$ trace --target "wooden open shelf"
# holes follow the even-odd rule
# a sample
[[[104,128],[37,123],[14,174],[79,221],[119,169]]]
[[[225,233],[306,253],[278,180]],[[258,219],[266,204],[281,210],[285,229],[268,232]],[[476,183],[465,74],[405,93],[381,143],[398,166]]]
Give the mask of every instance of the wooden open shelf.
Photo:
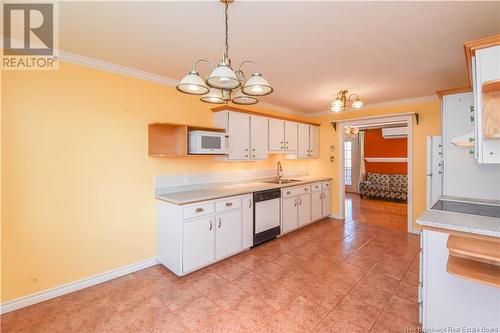
[[[483,83],[482,88],[483,119],[483,135],[485,139],[495,139],[500,138],[500,80],[492,80]]]
[[[148,124],[148,156],[157,157],[191,156],[188,153],[188,135],[189,131],[197,130],[221,132],[225,132],[225,129],[200,126],[196,126],[181,124],[159,123]]]
[[[458,235],[450,234],[448,240],[447,245],[449,252],[447,267],[447,271],[451,274],[470,280],[481,283],[497,287],[500,287],[500,240],[496,239],[482,239]]]
[[[447,267],[447,272],[454,275],[473,281],[499,288],[500,286],[500,266],[480,262],[450,255],[448,258]]]
[[[490,241],[467,237],[454,235],[449,235],[447,245],[450,255],[459,256],[473,260],[481,261],[483,260],[500,266],[500,241]]]

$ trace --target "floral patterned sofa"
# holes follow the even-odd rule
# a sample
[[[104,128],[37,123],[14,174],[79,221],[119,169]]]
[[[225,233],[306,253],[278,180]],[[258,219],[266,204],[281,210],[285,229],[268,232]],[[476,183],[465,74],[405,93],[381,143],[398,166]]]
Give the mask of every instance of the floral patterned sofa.
[[[368,173],[365,181],[360,182],[359,188],[361,197],[366,196],[388,199],[407,201],[407,175],[399,174],[390,174]]]

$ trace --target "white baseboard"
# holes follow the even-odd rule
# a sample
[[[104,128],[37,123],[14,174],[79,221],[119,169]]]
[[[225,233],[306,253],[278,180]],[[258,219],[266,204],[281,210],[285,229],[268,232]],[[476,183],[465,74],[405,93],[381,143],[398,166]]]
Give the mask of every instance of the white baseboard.
[[[66,294],[82,289],[126,275],[158,264],[156,258],[151,258],[125,266],[73,282],[39,292],[2,303],[0,306],[0,315],[9,312],[31,305],[45,301]]]
[[[342,219],[339,215],[338,213],[332,213],[328,216],[331,218],[336,219]]]

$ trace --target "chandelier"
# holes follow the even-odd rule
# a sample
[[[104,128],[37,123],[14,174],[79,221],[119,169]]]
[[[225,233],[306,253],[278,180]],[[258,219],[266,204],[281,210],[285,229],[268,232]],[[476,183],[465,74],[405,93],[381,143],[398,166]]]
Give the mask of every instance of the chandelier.
[[[357,127],[350,126],[346,126],[345,129],[345,133],[346,137],[350,138],[354,138],[358,136],[359,132],[359,128]]]
[[[220,0],[225,5],[225,49],[222,56],[222,60],[215,69],[207,59],[200,59],[195,62],[192,68],[184,78],[179,83],[176,88],[181,92],[193,95],[202,95],[200,100],[207,103],[218,104],[225,104],[231,101],[236,104],[249,105],[257,103],[258,101],[257,97],[267,95],[273,92],[273,88],[269,84],[267,80],[258,71],[256,64],[252,61],[246,60],[241,63],[235,72],[231,66],[231,60],[228,54],[228,4],[234,0]],[[211,69],[205,80],[203,80],[197,70],[197,65],[202,62],[208,63]],[[242,69],[245,64],[252,64],[254,71],[250,78],[247,79]]]
[[[348,90],[340,90],[337,95],[336,99],[332,102],[331,107],[331,111],[336,112],[345,111],[346,107],[350,106],[349,105],[353,108],[358,109],[363,107],[363,102],[359,100],[359,98],[357,94],[351,94],[347,97]]]

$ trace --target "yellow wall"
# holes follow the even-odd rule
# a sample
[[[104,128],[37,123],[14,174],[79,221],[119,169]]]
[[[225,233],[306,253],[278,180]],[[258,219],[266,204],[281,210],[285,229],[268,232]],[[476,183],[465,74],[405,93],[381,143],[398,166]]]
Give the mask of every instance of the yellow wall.
[[[182,95],[172,88],[128,77],[62,63],[59,71],[4,71],[1,78],[2,116],[1,121],[2,159],[1,168],[2,266],[2,302],[77,280],[155,256],[155,216],[153,182],[156,175],[272,167],[283,155],[271,155],[267,161],[230,163],[217,161],[212,157],[166,158],[151,158],[147,156],[147,124],[153,122],[172,122],[212,126],[211,106],[200,102],[197,97]],[[329,144],[337,145],[338,138],[329,121],[333,119],[414,111],[419,113],[422,122],[414,128],[414,217],[423,211],[425,206],[425,136],[440,134],[439,102],[374,110],[364,110],[317,118],[321,123],[321,158],[313,161],[284,161],[284,167],[304,165],[315,175],[327,175],[334,178],[333,201],[334,211],[338,211],[336,180],[338,164],[329,162]],[[255,109],[275,115],[271,110]]]
[[[197,97],[180,94],[173,88],[123,76],[63,63],[58,71],[8,71],[2,73],[2,274],[2,302],[153,257],[155,253],[155,214],[153,184],[155,175],[271,167],[284,156],[274,154],[268,161],[231,163],[217,161],[212,157],[168,158],[151,158],[147,156],[147,124],[153,122],[173,122],[212,126],[211,106],[200,102]],[[307,161],[284,161],[284,166],[307,165]]]
[[[330,122],[334,120],[348,119],[361,117],[385,115],[408,112],[417,112],[419,115],[419,124],[417,125],[415,119],[413,121],[413,214],[414,226],[416,226],[415,219],[425,210],[426,200],[426,137],[430,135],[440,135],[440,104],[437,100],[436,102],[406,105],[392,107],[380,109],[366,109],[362,110],[345,112],[313,119],[322,124],[320,137],[321,143],[321,147],[320,160],[312,161],[309,167],[309,171],[314,174],[334,177],[332,189],[332,210],[337,213],[339,211],[338,190],[338,162],[338,138],[339,132],[334,130]],[[333,154],[336,161],[332,163],[329,161],[331,154],[328,149],[331,144],[335,145],[335,150]]]

